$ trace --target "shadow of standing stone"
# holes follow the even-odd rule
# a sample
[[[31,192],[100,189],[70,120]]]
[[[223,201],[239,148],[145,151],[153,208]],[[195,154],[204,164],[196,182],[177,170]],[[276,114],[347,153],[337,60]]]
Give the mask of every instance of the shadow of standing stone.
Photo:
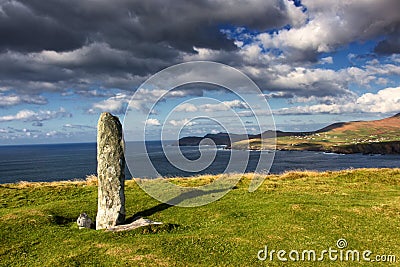
[[[124,143],[123,139],[122,126],[118,118],[108,113],[105,112],[101,114],[98,123],[97,146],[97,154],[98,192],[98,210],[96,220],[96,230],[109,228],[124,223],[125,219],[125,201],[124,188],[125,176],[124,171],[125,167],[124,150]]]

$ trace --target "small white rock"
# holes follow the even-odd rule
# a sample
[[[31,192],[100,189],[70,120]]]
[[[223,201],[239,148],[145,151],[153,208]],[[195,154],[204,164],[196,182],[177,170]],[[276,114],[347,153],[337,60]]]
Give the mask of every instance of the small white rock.
[[[87,228],[90,229],[92,224],[92,221],[86,213],[81,213],[77,220],[77,222],[79,229]]]

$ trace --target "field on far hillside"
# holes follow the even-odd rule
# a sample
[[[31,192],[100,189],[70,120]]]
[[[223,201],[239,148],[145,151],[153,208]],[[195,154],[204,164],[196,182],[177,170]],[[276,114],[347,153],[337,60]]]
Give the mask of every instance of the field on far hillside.
[[[276,139],[276,148],[283,150],[315,150],[328,151],[342,148],[343,147],[362,144],[379,143],[387,143],[400,141],[400,115],[398,115],[379,120],[369,121],[361,121],[342,123],[333,124],[312,134],[305,134],[294,136],[281,136]],[[243,140],[232,144],[232,148],[237,149],[274,149],[270,146],[270,142],[265,142],[268,144],[263,144],[261,139],[257,139]]]

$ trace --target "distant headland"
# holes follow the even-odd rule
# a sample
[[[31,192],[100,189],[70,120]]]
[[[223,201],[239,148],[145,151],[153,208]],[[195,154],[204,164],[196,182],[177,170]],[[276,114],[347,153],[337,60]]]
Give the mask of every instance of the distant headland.
[[[179,146],[198,146],[200,143],[204,145],[213,143],[217,145],[225,146],[228,149],[251,150],[262,150],[275,149],[269,144],[268,139],[276,137],[276,150],[298,150],[319,151],[348,154],[354,153],[375,154],[400,154],[400,113],[393,116],[379,120],[343,122],[335,123],[316,131],[302,132],[266,131],[260,134],[251,135],[243,134],[226,133],[208,134],[202,137],[194,136],[182,137],[178,142]]]

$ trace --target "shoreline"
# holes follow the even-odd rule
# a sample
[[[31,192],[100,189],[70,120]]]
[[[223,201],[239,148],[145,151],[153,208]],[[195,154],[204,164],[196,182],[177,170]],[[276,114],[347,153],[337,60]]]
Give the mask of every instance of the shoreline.
[[[341,145],[334,145],[327,147],[319,144],[307,143],[301,143],[294,145],[296,146],[282,145],[280,144],[276,145],[276,150],[283,151],[308,151],[321,152],[341,154],[380,154],[384,155],[387,154],[400,154],[400,141],[389,141],[385,142],[381,142],[361,143]],[[225,149],[247,150],[254,151],[260,151],[269,150],[271,149],[262,148],[258,145],[254,145],[249,147],[243,148],[244,145],[240,146],[233,144],[233,145],[225,147]]]

